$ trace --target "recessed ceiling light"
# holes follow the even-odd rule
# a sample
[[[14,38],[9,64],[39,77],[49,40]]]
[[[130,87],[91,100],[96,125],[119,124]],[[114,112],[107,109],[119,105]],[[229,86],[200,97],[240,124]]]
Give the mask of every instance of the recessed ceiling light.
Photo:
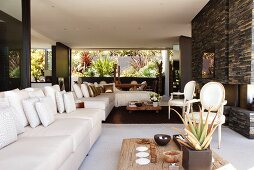
[[[53,5],[50,6],[53,8],[55,8],[55,6]]]
[[[68,28],[64,28],[65,32],[67,29]]]

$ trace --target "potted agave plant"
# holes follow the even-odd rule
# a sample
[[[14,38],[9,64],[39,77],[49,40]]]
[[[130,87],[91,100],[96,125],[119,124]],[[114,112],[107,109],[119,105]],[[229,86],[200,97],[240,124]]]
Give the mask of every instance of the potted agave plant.
[[[199,111],[199,120],[201,121],[196,122],[194,118],[194,114],[192,113],[188,114],[184,113],[185,119],[176,111],[172,109],[173,110],[178,114],[182,121],[184,125],[184,129],[183,131],[176,128],[173,128],[177,131],[183,136],[183,139],[177,139],[177,140],[181,145],[182,143],[182,149],[183,153],[182,164],[185,169],[192,170],[210,170],[212,165],[212,152],[210,149],[210,144],[212,140],[212,136],[214,132],[218,125],[214,123],[218,113],[215,116],[211,124],[209,126],[208,121],[208,117],[210,113],[210,111],[209,110],[207,115],[206,120],[203,120],[203,111]]]

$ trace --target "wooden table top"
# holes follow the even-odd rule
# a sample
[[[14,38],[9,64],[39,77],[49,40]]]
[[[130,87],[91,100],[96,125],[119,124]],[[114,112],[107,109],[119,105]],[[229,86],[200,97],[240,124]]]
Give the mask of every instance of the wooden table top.
[[[116,87],[122,88],[126,88],[139,87],[143,85],[141,84],[130,84],[126,83],[128,84],[115,84]]]
[[[150,148],[150,144],[138,144],[139,139],[134,138],[132,139],[125,139],[123,140],[121,149],[120,158],[118,164],[118,170],[169,170],[169,164],[164,162],[163,161],[163,157],[162,153],[166,151],[175,150],[179,151],[179,149],[173,140],[171,140],[169,144],[165,146],[159,146],[155,144],[156,147],[157,163],[151,163],[147,165],[140,165],[136,164],[135,160],[137,159],[136,155],[136,147],[141,146],[145,146],[149,148]],[[228,164],[228,162],[224,160],[218,155],[214,152],[213,151],[213,156],[214,160],[212,169],[217,169],[227,164]],[[149,141],[154,143],[154,139],[148,139],[151,140]],[[151,155],[150,154],[149,159],[151,159]],[[184,169],[181,166],[180,169]]]
[[[153,110],[158,111],[162,109],[161,106],[153,107],[153,105],[148,105],[144,104],[140,107],[132,107],[126,106],[126,110],[131,111],[146,110]]]

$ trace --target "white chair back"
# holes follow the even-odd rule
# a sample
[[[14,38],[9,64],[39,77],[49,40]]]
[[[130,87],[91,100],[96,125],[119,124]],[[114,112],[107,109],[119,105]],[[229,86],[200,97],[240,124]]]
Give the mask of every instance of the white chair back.
[[[224,87],[221,83],[217,82],[210,82],[206,84],[202,87],[200,94],[200,100],[202,107],[202,108],[207,110],[210,109],[210,111],[216,111],[220,108],[222,104],[225,100],[225,91]]]
[[[192,100],[194,95],[196,83],[195,81],[191,81],[187,83],[184,88],[184,94],[185,100]]]

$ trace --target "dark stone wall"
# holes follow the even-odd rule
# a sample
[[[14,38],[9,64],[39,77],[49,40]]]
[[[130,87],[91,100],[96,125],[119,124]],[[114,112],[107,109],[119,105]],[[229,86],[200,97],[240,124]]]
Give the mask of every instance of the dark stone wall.
[[[229,82],[233,84],[247,84],[251,82],[251,66],[252,44],[252,18],[253,0],[230,0],[229,3]]]
[[[228,40],[227,30],[228,24],[227,25],[228,17],[228,10],[227,0],[211,0],[200,12],[192,21],[192,36],[193,40],[192,51],[192,58],[193,78],[200,83],[204,83],[208,81],[213,80],[219,81],[224,83],[228,83],[228,50],[227,46]],[[202,79],[202,58],[204,52],[215,52],[215,75],[213,79]]]
[[[249,84],[251,82],[251,73],[252,37],[252,18],[253,0],[210,0],[208,3],[192,21],[192,36],[193,40],[192,53],[193,57],[192,64],[193,79],[194,79],[201,83],[213,80],[231,84]],[[202,57],[204,52],[215,52],[215,74],[214,78],[208,79],[202,79]]]

